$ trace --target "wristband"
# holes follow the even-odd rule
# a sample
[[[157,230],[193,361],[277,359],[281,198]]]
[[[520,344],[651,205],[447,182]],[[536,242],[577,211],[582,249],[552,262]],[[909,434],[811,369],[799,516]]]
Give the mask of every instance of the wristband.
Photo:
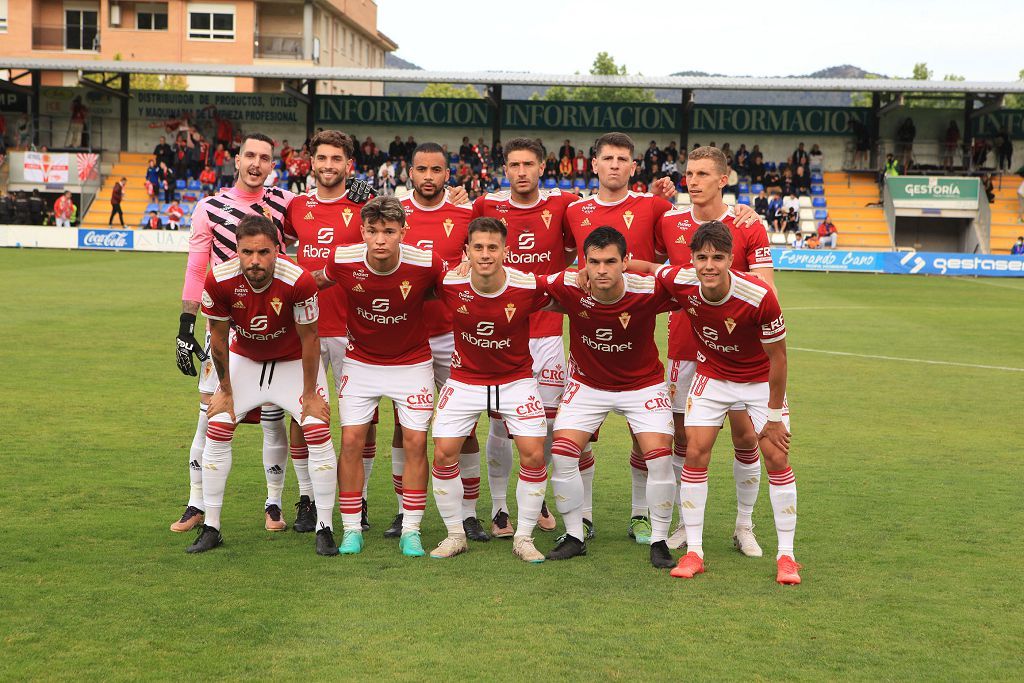
[[[768,408],[767,422],[782,422],[783,418],[783,408]]]
[[[194,334],[194,330],[196,319],[196,315],[188,313],[181,313],[179,321],[179,336],[190,336]]]

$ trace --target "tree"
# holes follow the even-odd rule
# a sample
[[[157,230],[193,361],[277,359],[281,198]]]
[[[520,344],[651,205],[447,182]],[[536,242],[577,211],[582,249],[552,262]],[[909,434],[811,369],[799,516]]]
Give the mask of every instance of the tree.
[[[962,97],[952,96],[948,98],[935,98],[933,93],[922,93],[906,92],[904,95],[906,108],[956,109],[962,109],[963,105]],[[911,76],[907,80],[927,81],[932,80],[934,72],[928,68],[925,62],[914,64]],[[853,106],[867,107],[871,106],[872,96],[871,92],[857,92],[851,94],[851,102]],[[943,81],[964,81],[965,77],[954,74],[948,74],[943,77]],[[879,78],[879,76],[869,75],[865,78]]]
[[[461,98],[480,99],[482,96],[473,85],[467,84],[463,87],[459,87],[448,83],[428,83],[419,95],[423,97],[438,98]]]
[[[129,75],[129,82],[131,90],[158,90],[181,91],[187,90],[187,80],[185,76],[179,75],[166,75],[133,73]],[[116,74],[88,74],[84,77],[100,84]],[[115,53],[113,61],[122,61],[123,57],[120,53]],[[116,81],[110,84],[116,89],[120,87],[120,82]]]
[[[1006,96],[1004,106],[1009,109],[1024,109],[1024,95],[1018,94],[1011,94]],[[1024,68],[1018,72],[1018,80],[1024,81]]]
[[[536,91],[530,98],[536,100],[563,101],[616,102],[655,102],[656,98],[653,90],[623,87],[607,87],[585,86],[575,87],[551,86],[542,97]],[[601,51],[597,54],[589,71],[593,75],[627,76],[628,72],[625,65],[617,66],[613,58],[606,52]]]

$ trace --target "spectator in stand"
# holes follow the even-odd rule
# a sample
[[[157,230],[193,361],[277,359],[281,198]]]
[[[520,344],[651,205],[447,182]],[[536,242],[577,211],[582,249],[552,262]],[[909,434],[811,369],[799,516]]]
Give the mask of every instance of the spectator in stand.
[[[721,150],[726,157],[727,163],[733,161],[733,156],[730,144],[729,142],[723,144]]]
[[[781,193],[785,196],[796,193],[797,191],[796,184],[794,180],[790,169],[786,168],[783,172],[780,184]]]
[[[1013,150],[1013,142],[1005,126],[997,134],[994,142],[994,146],[997,156],[997,170],[1001,171],[1006,170],[1011,170]]]
[[[216,189],[218,176],[217,174],[210,165],[206,165],[200,174],[199,179],[202,191],[208,191]]]
[[[679,174],[677,164],[674,158],[671,158],[667,155],[665,155],[665,160],[661,166],[661,174],[672,179],[673,183],[678,182]]]
[[[908,116],[896,131],[897,153],[900,157],[903,169],[909,169],[912,159],[913,145],[916,135],[916,128],[911,118]]]
[[[974,169],[979,169],[983,167],[987,161],[988,152],[992,149],[991,143],[986,139],[980,136],[973,139],[972,150],[972,160]]]
[[[734,166],[740,174],[749,174],[750,158],[750,154],[747,150],[745,144],[741,144],[734,157]]]
[[[764,173],[763,180],[763,184],[768,191],[777,190],[781,195],[782,181],[777,171],[773,169],[769,169]]]
[[[758,183],[765,184],[765,169],[763,161],[763,155],[758,151],[754,150],[751,151],[750,158],[748,165],[748,170],[752,183]]]
[[[156,210],[150,211],[149,216],[145,224],[144,229],[158,230],[162,229],[162,224],[157,212]]]
[[[655,140],[651,140],[648,147],[643,156],[643,166],[647,171],[649,175],[657,173],[663,160],[662,152],[658,148]]]
[[[232,123],[229,119],[222,117],[214,110],[215,134],[215,141],[221,145],[223,149],[227,149],[231,144],[234,138],[234,127]]]
[[[792,243],[792,249],[803,249],[807,247],[806,241],[803,233],[797,232]]]
[[[34,188],[29,198],[29,202],[30,224],[35,225],[42,225],[45,211],[45,204],[38,188]]]
[[[735,195],[738,193],[739,187],[738,188],[739,178],[738,173],[732,165],[732,161],[727,161],[727,174],[728,178],[726,187],[725,188],[725,192]]]
[[[991,174],[984,174],[982,177],[982,186],[987,198],[989,204],[994,203],[995,199],[994,183]]]
[[[495,142],[494,148],[492,150],[492,161],[493,167],[499,169],[503,168],[505,164],[505,160],[503,148],[499,140]]]
[[[632,191],[639,193],[646,193],[648,190],[648,186],[640,177],[636,177],[631,187]]]
[[[548,153],[545,163],[544,176],[546,178],[550,178],[557,179],[558,167],[559,163],[554,154],[555,153]]]
[[[27,195],[24,191],[20,191],[15,195],[14,204],[15,223],[22,225],[30,225],[30,219],[29,200]]]
[[[235,171],[233,158],[231,152],[225,150],[222,163],[219,168],[219,188],[230,187],[234,184],[234,175]]]
[[[821,245],[820,238],[817,233],[809,233],[805,239],[805,248],[810,249],[818,249]]]
[[[208,163],[215,169],[218,174],[223,162],[226,151],[223,144],[218,143]]]
[[[670,141],[662,150],[662,154],[665,160],[678,164],[679,158],[679,152],[675,141]]]
[[[188,172],[190,179],[198,179],[200,173],[205,160],[204,149],[209,147],[201,135],[197,130],[194,129],[189,133],[187,145],[189,159]]]
[[[161,136],[158,143],[154,148],[153,152],[155,164],[165,163],[169,166],[173,165],[174,154],[172,148],[166,141],[165,137]]]
[[[281,160],[287,168],[288,163],[295,152],[294,148],[290,146],[287,139],[282,140],[282,147],[280,152],[280,156]]]
[[[66,191],[57,198],[54,204],[53,211],[55,222],[57,227],[71,227],[71,217],[74,211],[74,205],[70,191]]]
[[[159,179],[159,170],[154,159],[149,159],[145,177],[145,188],[150,202],[157,202],[157,194],[160,186]]]
[[[459,159],[471,165],[471,159],[473,155],[473,147],[469,140],[468,136],[463,136],[459,151]]]
[[[805,149],[805,143],[801,141],[790,157],[789,162],[791,167],[807,166],[809,163],[809,156]]]
[[[392,195],[395,193],[396,183],[392,168],[389,163],[384,163],[379,167],[377,177],[377,187],[379,195]]]
[[[811,183],[810,176],[806,172],[804,166],[797,166],[796,170],[796,174],[793,180],[796,192],[800,196],[809,196]]]
[[[961,135],[956,121],[950,120],[944,136],[943,149],[943,157],[942,164],[947,170],[951,170],[961,139]]]
[[[127,177],[122,177],[113,187],[110,199],[112,209],[108,221],[108,228],[112,227],[113,219],[116,213],[118,217],[122,228],[126,227],[125,226],[123,214],[121,207],[121,203],[125,195],[125,189],[127,182]]]
[[[405,143],[403,143],[400,136],[396,135],[393,141],[389,144],[388,153],[388,158],[391,160],[396,162],[405,156]]]
[[[398,164],[395,175],[397,186],[399,186],[407,189],[411,189],[411,184],[408,164],[404,158],[401,158]]]
[[[1024,236],[1019,236],[1015,244],[1011,248],[1010,255],[1024,255]]]
[[[754,210],[766,223],[770,221],[769,216],[769,200],[765,190],[761,189],[754,201]]]
[[[871,150],[871,134],[868,129],[860,119],[850,118],[850,130],[853,134],[853,168],[867,168]]]
[[[82,138],[86,119],[88,114],[88,110],[82,102],[81,96],[75,96],[72,100],[71,105],[69,126],[65,141],[65,147],[70,147],[77,148],[82,146]]]
[[[576,156],[576,150],[571,144],[569,139],[565,139],[563,143],[558,152],[558,158],[567,157],[570,159],[574,159]]]
[[[566,156],[562,156],[559,163],[559,176],[563,179],[571,179],[573,172],[573,168],[572,157]]]
[[[811,162],[818,161],[820,164],[823,153],[818,144],[814,142],[811,149],[809,154]]]
[[[822,247],[833,248],[837,247],[837,230],[827,213],[825,218],[819,225],[817,229],[817,237]]]
[[[167,210],[167,220],[168,218],[167,230],[178,231],[184,214],[184,210],[175,198],[171,203]]]
[[[791,193],[782,199],[783,231],[795,231],[799,230],[799,216],[800,206],[798,197]]]
[[[174,151],[174,163],[173,167],[176,178],[184,180],[187,178],[189,159],[189,152],[186,138],[178,138]]]
[[[19,148],[28,148],[32,143],[32,127],[27,116],[23,114],[19,118],[16,127],[17,142],[16,146]]]
[[[164,162],[160,162],[160,166],[158,172],[158,187],[163,193],[165,203],[169,203],[174,197],[176,188],[176,177],[172,169]]]
[[[1023,179],[1017,190],[1018,206],[1018,222],[1024,223],[1024,181]],[[1024,177],[1024,173],[1022,173],[1022,177]]]
[[[888,177],[896,177],[901,175],[902,169],[900,166],[899,162],[891,152],[886,157],[886,161],[883,170],[883,176]]]
[[[303,193],[307,191],[306,179],[311,167],[308,155],[305,146],[302,151],[297,153],[292,154],[287,165],[289,177],[289,188],[296,193]]]
[[[418,146],[413,135],[409,135],[405,143],[404,148],[403,155],[407,163],[411,164],[413,154],[417,146]]]

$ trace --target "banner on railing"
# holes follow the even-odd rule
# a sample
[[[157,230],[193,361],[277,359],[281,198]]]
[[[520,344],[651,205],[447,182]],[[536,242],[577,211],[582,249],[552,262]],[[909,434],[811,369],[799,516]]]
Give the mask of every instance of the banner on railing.
[[[923,252],[869,252],[834,250],[802,250],[773,248],[772,253],[776,268],[782,270],[805,270],[831,272],[859,272],[897,274],[917,274],[951,276],[1024,277],[1024,256]]]
[[[64,185],[68,183],[69,175],[69,155],[65,153],[30,152],[25,152],[23,165],[25,181],[53,185]]]

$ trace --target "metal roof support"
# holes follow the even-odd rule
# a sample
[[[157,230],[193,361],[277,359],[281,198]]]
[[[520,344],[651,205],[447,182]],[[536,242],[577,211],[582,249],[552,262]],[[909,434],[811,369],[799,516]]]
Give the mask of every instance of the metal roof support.
[[[683,154],[688,153],[688,137],[691,124],[691,116],[694,103],[693,91],[688,89],[683,89],[681,93],[679,142],[680,157],[681,159]]]
[[[314,135],[318,104],[316,80],[311,79],[305,82],[306,88],[305,100],[306,102],[306,133],[307,139]]]
[[[974,135],[972,127],[972,114],[974,107],[975,94],[970,93],[964,93],[964,103],[962,129],[961,139],[963,143],[964,157],[963,159],[965,171],[973,170],[973,153],[972,146]]]
[[[882,93],[872,93],[871,106],[871,115],[869,121],[869,167],[873,169],[879,169],[881,162],[878,145],[880,138],[881,102]]]
[[[120,76],[120,91],[122,95],[119,103],[120,125],[120,150],[127,150],[129,143],[129,100],[131,96],[130,91],[130,75],[123,72]],[[90,142],[92,142],[91,135]]]
[[[501,139],[501,135],[503,115],[504,111],[501,84],[488,84],[486,87],[486,97],[492,109],[492,137],[491,146],[492,152]]]

